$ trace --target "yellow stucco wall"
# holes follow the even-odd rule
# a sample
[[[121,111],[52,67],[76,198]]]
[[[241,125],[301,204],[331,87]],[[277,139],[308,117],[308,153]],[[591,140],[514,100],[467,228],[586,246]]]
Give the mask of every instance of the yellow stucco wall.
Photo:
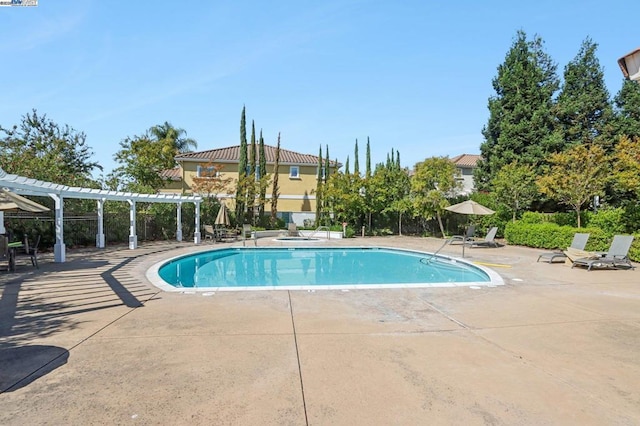
[[[317,166],[310,166],[300,165],[298,178],[290,177],[290,165],[279,165],[279,185],[278,212],[315,212],[315,191],[317,183]],[[191,162],[181,163],[183,180],[179,182],[171,182],[160,192],[166,192],[192,194],[193,179],[196,175],[198,165],[205,165],[201,163]],[[219,197],[224,196],[228,207],[233,208],[235,192],[238,176],[237,163],[222,163],[221,179],[231,179],[227,189],[226,194],[222,193],[218,194]],[[267,210],[271,208],[269,201],[272,191],[272,185],[268,185],[267,194]],[[273,165],[267,164],[267,171],[273,183]]]

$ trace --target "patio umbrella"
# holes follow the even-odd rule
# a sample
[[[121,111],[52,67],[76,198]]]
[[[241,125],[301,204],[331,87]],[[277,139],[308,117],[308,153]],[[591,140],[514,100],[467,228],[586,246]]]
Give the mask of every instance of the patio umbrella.
[[[465,201],[445,208],[446,210],[461,214],[468,215],[488,215],[496,213],[492,210],[472,200],[467,200]],[[466,242],[463,241],[462,248],[462,256],[464,259],[465,248]]]
[[[445,209],[453,212],[468,215],[489,215],[495,213],[494,211],[472,200],[467,200],[465,201],[445,208]]]
[[[37,203],[10,191],[5,188],[0,188],[0,211],[19,210],[36,213],[49,211],[50,209]]]
[[[214,224],[217,225],[221,225],[225,227],[229,227],[231,225],[229,217],[228,209],[224,203],[221,203],[221,205],[215,220]]]

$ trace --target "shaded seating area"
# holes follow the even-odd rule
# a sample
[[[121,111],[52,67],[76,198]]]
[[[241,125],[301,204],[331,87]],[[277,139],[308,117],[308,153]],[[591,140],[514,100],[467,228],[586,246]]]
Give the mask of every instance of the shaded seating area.
[[[590,235],[589,233],[575,233],[571,243],[568,249],[570,249],[573,251],[584,251],[585,248]],[[540,254],[537,260],[538,263],[542,259],[549,263],[554,263],[554,260],[559,259],[563,262],[567,259],[567,255],[564,251],[560,250],[556,250],[554,251]]]
[[[609,249],[606,253],[599,253],[589,257],[575,259],[571,267],[580,266],[586,267],[588,271],[592,270],[594,268],[607,269],[633,269],[635,268],[628,257],[628,253],[634,238],[632,235],[615,235]]]

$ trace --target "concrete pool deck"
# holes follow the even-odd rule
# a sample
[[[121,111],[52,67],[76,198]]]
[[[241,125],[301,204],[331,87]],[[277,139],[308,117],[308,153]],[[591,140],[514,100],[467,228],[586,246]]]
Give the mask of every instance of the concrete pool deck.
[[[365,290],[224,292],[187,294],[161,292],[146,280],[145,271],[160,259],[195,250],[192,243],[144,243],[137,249],[116,248],[68,251],[68,262],[56,265],[45,254],[39,270],[20,263],[15,273],[0,272],[0,424],[204,424],[278,425],[553,424],[640,424],[640,270],[594,271],[536,262],[540,250],[511,247],[465,249],[465,259],[490,266],[504,278],[505,286]],[[429,238],[389,237],[331,240],[332,245],[374,245],[435,251],[443,241]],[[261,239],[257,244],[290,246],[296,243]],[[460,245],[446,247],[441,253],[460,257]]]

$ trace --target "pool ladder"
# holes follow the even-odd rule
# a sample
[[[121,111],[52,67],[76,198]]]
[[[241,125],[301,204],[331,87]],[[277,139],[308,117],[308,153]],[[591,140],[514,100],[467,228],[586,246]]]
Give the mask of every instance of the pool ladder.
[[[321,232],[322,231],[326,231],[326,235],[327,239],[330,239],[330,227],[326,226],[319,226],[318,228],[311,233],[311,235],[309,235],[309,238],[315,237],[317,233]]]
[[[431,257],[427,258],[421,258],[420,261],[422,263],[429,263],[434,259],[435,259],[437,254],[448,244],[453,240],[449,239],[448,239],[444,241],[444,242],[436,251],[431,254]]]

